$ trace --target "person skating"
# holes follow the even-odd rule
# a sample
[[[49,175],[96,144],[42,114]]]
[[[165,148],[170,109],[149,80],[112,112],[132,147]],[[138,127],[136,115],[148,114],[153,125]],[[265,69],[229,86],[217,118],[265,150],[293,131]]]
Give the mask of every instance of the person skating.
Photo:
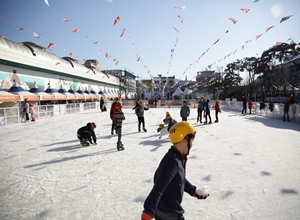
[[[215,118],[216,118],[215,122],[218,123],[219,122],[218,113],[221,113],[220,104],[219,106],[219,101],[217,98],[215,101]]]
[[[203,97],[199,97],[201,98],[198,98],[197,115],[197,122],[201,121],[199,122],[202,123],[203,106]]]
[[[173,144],[161,161],[154,175],[154,185],[144,203],[144,209],[141,218],[143,220],[149,220],[153,218],[158,219],[183,219],[184,210],[181,204],[183,197],[183,193],[185,192],[198,199],[206,199],[210,194],[206,191],[198,190],[196,186],[192,185],[186,178],[186,169],[187,157],[193,144],[196,134],[195,128],[188,122],[183,121],[172,126],[169,132],[170,138],[170,142]]]
[[[289,117],[289,113],[290,101],[287,97],[285,100],[284,107],[283,111],[284,109],[283,121],[286,121],[286,116],[287,118],[288,123],[290,121]]]
[[[114,118],[114,114],[116,111],[117,106],[121,106],[122,108],[122,104],[120,103],[120,99],[117,97],[116,97],[114,102],[112,103],[110,111],[110,117],[112,121],[111,131],[111,135],[113,135],[115,129]]]
[[[183,104],[180,111],[180,116],[182,119],[182,121],[187,121],[187,119],[190,113],[190,110],[188,106],[187,107],[187,102],[185,101],[183,101]]]
[[[122,134],[122,123],[124,119],[125,121],[125,117],[123,112],[122,111],[122,107],[121,105],[117,105],[116,108],[116,112],[114,114],[114,121],[116,129],[116,132],[118,135],[117,150],[124,150],[124,146],[121,140]]]
[[[146,130],[145,126],[144,111],[149,109],[147,107],[143,106],[143,102],[142,101],[138,101],[138,105],[135,109],[135,114],[137,115],[138,119],[138,130],[140,133],[141,129],[141,123],[143,127],[143,131],[146,132],[148,131]]]
[[[205,120],[204,124],[207,124],[207,116],[209,119],[209,124],[213,123],[212,122],[211,120],[210,109],[210,103],[209,105],[210,101],[209,99],[208,99],[204,101],[205,116]]]
[[[100,109],[102,113],[104,111],[104,107],[105,107],[104,104],[105,103],[103,97],[101,97],[100,100]],[[105,108],[105,109],[106,109],[107,108]]]
[[[169,115],[170,116],[166,119],[164,119],[165,124],[167,124],[167,126],[164,126],[164,124],[160,124],[158,130],[157,128],[157,132],[161,132],[160,133],[159,139],[161,139],[164,134],[168,134],[171,127],[177,123],[178,122]]]
[[[90,122],[86,124],[88,125],[82,127],[78,129],[77,134],[78,139],[80,140],[80,144],[83,146],[90,146],[88,145],[95,143],[93,144],[97,145],[97,141],[96,136],[94,130],[97,126],[95,122]]]

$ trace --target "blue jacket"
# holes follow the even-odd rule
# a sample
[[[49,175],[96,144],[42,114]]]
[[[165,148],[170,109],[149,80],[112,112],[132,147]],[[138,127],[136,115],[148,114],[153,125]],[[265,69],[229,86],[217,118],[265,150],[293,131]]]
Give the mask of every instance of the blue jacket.
[[[209,102],[211,101],[207,100],[204,102],[204,109],[206,113],[210,113],[210,106]]]
[[[185,177],[185,166],[187,161],[187,157],[183,155],[175,148],[171,147],[165,155],[161,161],[159,166],[156,171],[154,177],[154,185],[150,193],[146,199],[144,203],[144,212],[148,214],[153,217],[156,211],[156,209],[162,212],[167,213],[172,213],[183,214],[184,210],[181,205],[183,197],[183,192],[187,192],[192,196],[195,191],[196,187],[191,184]]]

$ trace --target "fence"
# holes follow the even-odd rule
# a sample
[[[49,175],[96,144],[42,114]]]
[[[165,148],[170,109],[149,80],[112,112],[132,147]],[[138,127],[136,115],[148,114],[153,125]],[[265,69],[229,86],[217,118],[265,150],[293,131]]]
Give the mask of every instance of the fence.
[[[100,109],[100,102],[86,102],[84,103],[56,104],[54,105],[45,105],[35,106],[35,113],[34,117],[37,119],[40,119],[65,115],[97,109]],[[9,108],[0,108],[0,126],[3,126],[12,124],[21,123],[22,119],[20,107],[13,107]],[[271,113],[267,103],[265,109],[259,110],[260,103],[254,102],[253,101],[252,114],[283,120],[283,110],[284,104],[280,103],[274,103],[274,109]],[[242,101],[220,101],[220,105],[222,110],[231,110],[236,111],[241,113],[242,107]],[[300,122],[300,104],[291,105],[289,111],[290,121],[296,122]],[[182,103],[177,100],[166,100],[164,106],[161,106],[159,102],[156,107],[162,107],[166,108],[171,107],[180,107]],[[132,107],[135,105],[135,101],[131,100],[122,101],[123,107]],[[197,104],[195,100],[187,100],[189,108],[197,108]],[[215,101],[213,99],[211,102],[211,109],[213,109]],[[106,102],[106,106],[111,106],[112,101]],[[143,103],[148,104],[147,100],[144,100]],[[151,109],[154,106],[150,106]]]

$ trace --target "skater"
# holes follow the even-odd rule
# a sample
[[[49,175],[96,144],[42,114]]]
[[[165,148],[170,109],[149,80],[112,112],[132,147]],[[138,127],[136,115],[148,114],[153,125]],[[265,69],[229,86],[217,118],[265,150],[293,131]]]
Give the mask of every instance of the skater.
[[[146,130],[145,126],[144,111],[149,109],[147,107],[143,106],[143,102],[142,101],[138,101],[138,105],[135,109],[135,114],[137,115],[138,119],[138,130],[140,133],[141,129],[141,123],[143,127],[143,131],[146,132],[148,131]]]
[[[154,175],[154,185],[144,203],[144,209],[141,218],[143,220],[149,220],[153,218],[160,220],[161,219],[183,219],[184,210],[181,204],[183,197],[183,193],[185,192],[198,199],[205,199],[209,196],[209,192],[202,193],[186,179],[186,168],[187,156],[192,147],[196,133],[195,129],[189,122],[183,121],[174,125],[169,131],[170,141],[173,144],[161,161]]]
[[[31,115],[31,121],[34,122],[35,121],[34,114],[35,113],[33,104],[31,102],[29,105],[29,112]]]
[[[134,110],[139,106],[138,102],[140,101],[138,100],[135,101],[135,106],[131,109]]]
[[[253,104],[250,99],[248,103],[249,114],[251,114]]]
[[[216,118],[215,122],[218,123],[219,121],[218,117],[218,113],[221,113],[219,102],[218,98],[217,100],[216,98],[215,103],[216,101],[215,106],[215,118]]]
[[[183,104],[180,111],[180,116],[182,119],[182,121],[187,121],[187,119],[190,113],[190,110],[188,106],[187,107],[187,102],[185,101],[183,101]]]
[[[115,129],[114,120],[114,114],[116,111],[117,106],[121,106],[122,108],[122,104],[120,103],[120,99],[117,97],[116,97],[114,102],[112,103],[110,111],[110,118],[112,121],[111,131],[111,135],[113,135]]]
[[[84,126],[79,129],[78,128],[77,135],[78,139],[79,139],[82,146],[90,146],[88,145],[95,143],[93,144],[97,145],[97,141],[96,136],[94,130],[97,126],[95,122],[90,122],[85,126]],[[93,142],[92,140],[93,138]]]
[[[114,114],[114,121],[116,129],[116,133],[118,134],[117,151],[124,150],[124,148],[123,144],[121,140],[122,132],[122,121],[126,119],[125,118],[123,111],[122,113],[122,107],[123,106],[120,105],[116,106],[116,112]]]
[[[271,99],[269,101],[269,109],[272,113],[274,109],[274,105]]]
[[[202,123],[203,106],[203,97],[199,97],[201,98],[198,98],[198,102],[197,115],[197,122],[201,121],[199,122]]]
[[[161,132],[160,133],[159,139],[161,139],[163,135],[168,133],[171,127],[177,123],[177,121],[170,116],[169,115],[168,119],[164,119],[164,122],[166,122],[167,126],[164,126],[164,124],[160,124],[158,130],[157,128],[157,132]]]
[[[166,124],[168,124],[168,120],[170,116],[171,117],[169,112],[167,110],[165,119],[163,119],[163,123]]]
[[[213,123],[212,122],[211,120],[210,109],[210,103],[209,105],[210,100],[208,99],[207,98],[204,102],[205,116],[205,120],[204,124],[207,124],[207,117],[209,117],[209,124]]]
[[[242,101],[243,105],[242,114],[246,115],[247,113],[247,98],[244,96],[242,96]]]
[[[284,110],[283,108],[284,112],[283,121],[286,121],[286,115],[287,117],[287,121],[289,122],[290,121],[289,118],[289,106],[290,102],[288,101],[291,101],[287,98],[285,99]]]
[[[23,120],[23,116],[25,116],[25,121],[28,122],[29,122],[29,108],[28,99],[26,98],[25,97],[24,102],[22,106],[22,122]]]
[[[100,107],[102,113],[104,110],[104,100],[102,96],[100,99]]]

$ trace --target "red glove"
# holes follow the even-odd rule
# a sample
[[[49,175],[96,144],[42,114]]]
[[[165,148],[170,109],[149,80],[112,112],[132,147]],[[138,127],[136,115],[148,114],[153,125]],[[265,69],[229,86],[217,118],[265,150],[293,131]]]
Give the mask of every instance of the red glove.
[[[141,216],[141,220],[151,220],[152,218],[150,215],[144,212],[143,212]]]

